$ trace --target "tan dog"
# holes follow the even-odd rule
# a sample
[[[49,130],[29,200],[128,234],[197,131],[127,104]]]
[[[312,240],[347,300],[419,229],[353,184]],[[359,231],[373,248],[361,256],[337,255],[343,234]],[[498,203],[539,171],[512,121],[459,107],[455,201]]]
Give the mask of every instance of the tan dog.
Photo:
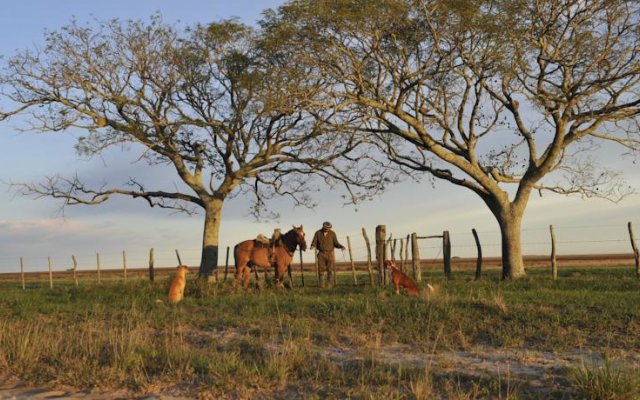
[[[406,296],[419,296],[419,289],[415,282],[405,274],[397,268],[393,260],[386,260],[385,263],[386,267],[391,270],[393,284],[394,284],[396,294],[400,294],[400,287],[404,287]]]
[[[180,265],[177,267],[177,271],[171,282],[168,295],[168,301],[175,304],[180,302],[183,298],[186,281],[186,275],[188,272],[188,267],[184,265]]]

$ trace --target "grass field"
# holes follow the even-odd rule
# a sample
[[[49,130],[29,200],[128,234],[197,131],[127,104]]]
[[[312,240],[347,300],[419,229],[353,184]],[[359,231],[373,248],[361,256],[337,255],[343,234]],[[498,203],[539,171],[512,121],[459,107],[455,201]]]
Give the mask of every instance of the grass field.
[[[18,281],[0,282],[0,369],[34,384],[56,387],[97,388],[104,391],[125,389],[132,394],[159,393],[205,398],[229,398],[496,399],[560,398],[631,399],[640,397],[640,284],[630,268],[562,269],[559,281],[550,280],[546,271],[531,269],[527,278],[513,282],[500,282],[497,270],[489,271],[482,281],[472,281],[472,272],[459,272],[453,281],[443,281],[440,271],[426,271],[425,277],[437,290],[418,299],[393,295],[390,287],[353,286],[351,274],[341,274],[338,287],[331,289],[308,287],[316,281],[307,277],[307,287],[280,292],[273,289],[234,292],[229,282],[216,284],[188,280],[185,302],[173,307],[164,301],[168,280],[165,276],[153,283],[140,279],[107,279],[99,287],[94,280],[81,280],[78,289],[69,281],[57,281],[52,291],[46,282],[29,281],[24,292]],[[359,276],[360,283],[368,282],[368,277]]]

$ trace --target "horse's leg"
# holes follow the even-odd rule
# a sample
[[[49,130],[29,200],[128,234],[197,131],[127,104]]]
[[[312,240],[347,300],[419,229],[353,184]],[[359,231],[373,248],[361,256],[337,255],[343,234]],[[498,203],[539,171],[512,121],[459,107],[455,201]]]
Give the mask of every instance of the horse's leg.
[[[243,279],[244,272],[246,268],[245,266],[239,266],[237,269],[234,280],[234,289],[237,289]]]
[[[234,289],[238,289],[237,288],[242,278],[244,272],[245,266],[243,263],[240,263],[236,265],[236,271],[234,281]]]
[[[233,288],[236,289],[237,289],[241,276],[242,272],[242,268],[241,266],[237,264],[236,266],[236,270],[234,278]]]
[[[251,270],[248,266],[246,268],[245,266],[243,277],[243,286],[246,291],[248,288]]]
[[[254,266],[254,270],[253,270],[255,278],[255,282],[256,288],[261,290],[265,288],[266,283],[266,279],[262,276],[261,275],[261,271],[258,270],[258,266]]]
[[[277,288],[283,291],[284,287],[283,281],[286,268],[286,264],[283,263],[282,260],[278,260],[274,267],[275,267],[276,277],[275,283]]]
[[[286,257],[285,259],[284,268],[282,271],[282,276],[284,281],[285,272],[286,273],[288,274],[289,282],[289,288],[293,288],[294,284],[293,282],[292,269],[291,264],[293,260],[293,257]]]
[[[250,261],[250,256],[246,254],[236,254],[236,269],[237,267],[236,275],[234,281],[234,289],[237,288],[241,281],[243,281],[243,288],[246,290],[248,287],[248,283],[250,271],[249,263]]]
[[[287,273],[288,275],[290,288],[293,288],[294,284],[293,282],[292,271],[291,263],[289,263],[287,267]]]
[[[234,280],[234,284],[233,285],[234,289],[237,289],[241,275],[244,263],[243,258],[240,253],[239,245],[234,246],[234,258],[236,269]]]

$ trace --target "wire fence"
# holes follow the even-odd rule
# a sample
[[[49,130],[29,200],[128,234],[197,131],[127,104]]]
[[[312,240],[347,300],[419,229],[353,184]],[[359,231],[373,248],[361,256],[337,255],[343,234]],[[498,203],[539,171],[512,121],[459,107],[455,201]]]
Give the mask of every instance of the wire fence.
[[[24,272],[38,272],[47,271],[50,265],[53,271],[61,271],[70,270],[73,266],[72,255],[77,259],[77,270],[95,270],[99,259],[101,269],[142,268],[148,266],[150,248],[126,248],[120,251],[94,251],[67,249],[58,249],[47,256],[32,256],[28,254],[15,256],[0,255],[0,273],[20,272],[20,258]],[[633,254],[627,225],[606,225],[586,225],[554,226],[556,248],[559,255],[580,254]],[[176,250],[178,250],[183,264],[194,266],[200,265],[201,246],[170,248],[154,247],[154,259],[156,268],[173,267],[177,265]],[[522,247],[524,255],[549,255],[551,250],[551,240],[548,227],[522,229]],[[453,257],[475,257],[477,246],[470,227],[468,231],[453,231],[449,232]],[[338,232],[339,241],[346,246],[348,235],[352,246],[351,251],[354,262],[366,262],[368,255],[367,246],[361,231],[344,233]],[[499,257],[501,252],[501,239],[500,232],[496,230],[477,230],[484,257]],[[441,239],[434,238],[418,242],[421,259],[425,261],[442,259],[443,244]],[[397,259],[402,257],[400,250],[407,254],[411,255],[409,238],[410,232],[397,232],[387,229],[387,237],[395,239]],[[234,266],[233,253],[233,244],[222,241],[219,248],[218,266]],[[341,251],[336,252],[336,262],[350,262],[348,250]],[[305,264],[314,262],[314,251],[305,251],[302,257]],[[366,229],[371,242],[371,247],[375,246],[374,228]],[[430,232],[425,230],[417,235],[441,235],[443,232]],[[299,258],[297,254],[293,261],[299,264]]]

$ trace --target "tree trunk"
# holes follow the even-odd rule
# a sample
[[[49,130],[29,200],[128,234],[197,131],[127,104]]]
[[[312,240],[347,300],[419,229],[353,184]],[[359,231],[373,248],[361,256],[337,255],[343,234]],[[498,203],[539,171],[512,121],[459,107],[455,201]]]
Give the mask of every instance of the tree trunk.
[[[218,265],[218,257],[219,235],[223,201],[219,200],[215,200],[210,203],[205,205],[205,218],[203,236],[201,260],[199,270],[199,276],[207,278],[213,274],[216,270]]]
[[[516,279],[525,275],[524,263],[523,260],[521,242],[521,225],[524,209],[511,206],[499,213],[495,214],[499,224],[501,232],[502,260],[502,279]]]

